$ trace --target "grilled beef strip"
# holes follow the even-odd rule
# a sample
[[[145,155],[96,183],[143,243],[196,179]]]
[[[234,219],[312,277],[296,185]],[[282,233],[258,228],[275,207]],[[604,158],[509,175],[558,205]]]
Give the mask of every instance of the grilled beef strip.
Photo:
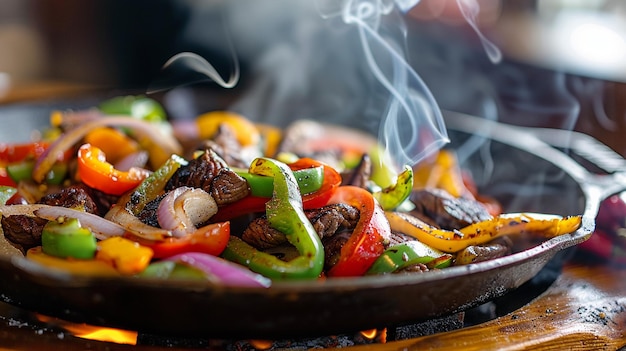
[[[325,269],[330,269],[337,261],[342,247],[349,238],[359,219],[360,214],[357,208],[344,204],[335,204],[333,205],[328,205],[318,209],[306,210],[305,213],[322,241],[324,247],[325,257]],[[266,217],[258,217],[252,221],[242,234],[242,239],[251,245],[263,250],[271,249],[288,243],[285,235],[281,232],[271,227]]]
[[[369,180],[371,176],[372,171],[372,167],[371,160],[368,154],[363,154],[359,163],[356,167],[342,174],[342,185],[351,185],[367,189]]]
[[[306,210],[305,214],[321,239],[334,235],[338,231],[354,229],[359,218],[359,211],[354,207],[344,204],[333,204],[316,209]],[[242,240],[246,241],[247,243],[260,249],[265,249],[287,243],[287,239],[283,233],[271,227],[267,218],[265,216],[254,219],[242,233]]]
[[[13,215],[11,216],[2,216],[0,222],[5,237],[18,248],[23,252],[33,247],[41,245],[41,235],[44,225],[49,221],[44,219],[22,215]],[[77,184],[61,189],[59,192],[48,194],[41,198],[37,203],[54,206],[58,206],[77,209],[94,214],[99,214],[98,201],[94,197],[90,189],[83,185]]]
[[[165,190],[168,191],[183,186],[187,186],[196,188],[200,188],[212,195],[219,207],[220,206],[235,202],[249,195],[250,189],[246,180],[234,172],[228,165],[216,152],[211,149],[206,149],[202,155],[189,161],[188,165],[182,167],[178,169],[166,185]]]
[[[415,204],[415,208],[411,211],[411,215],[415,216],[427,223],[440,229],[451,230],[462,228],[473,223],[483,221],[492,218],[486,208],[479,202],[472,199],[455,197],[442,189],[423,189],[412,192],[409,199]]]
[[[513,245],[513,241],[510,237],[505,236],[499,237],[487,243],[480,245],[472,245],[457,253],[454,262],[455,265],[463,265],[473,263],[481,262],[505,256],[511,254]]]
[[[225,161],[225,163],[233,167],[246,168],[249,166],[242,156],[243,150],[242,146],[236,138],[233,130],[227,124],[220,124],[216,133],[211,139],[202,141],[196,150],[202,150],[211,149]]]

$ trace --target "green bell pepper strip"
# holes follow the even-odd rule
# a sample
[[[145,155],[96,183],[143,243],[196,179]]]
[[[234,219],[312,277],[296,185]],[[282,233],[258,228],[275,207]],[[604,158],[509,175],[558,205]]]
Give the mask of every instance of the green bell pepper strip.
[[[12,163],[6,166],[6,170],[8,174],[16,183],[20,181],[32,179],[32,174],[35,164],[35,160],[25,160],[20,162]],[[57,185],[61,184],[66,177],[68,166],[66,162],[57,162],[52,166],[50,170],[46,175],[45,182],[49,184]]]
[[[98,106],[99,110],[108,115],[129,115],[135,118],[145,120],[151,122],[162,122],[166,120],[166,113],[162,106],[156,101],[147,97],[130,95],[128,96],[121,96],[110,99],[103,102]]]
[[[370,275],[375,274],[380,274],[391,273],[409,266],[420,263],[426,264],[438,260],[433,268],[444,268],[448,266],[452,263],[453,256],[430,247],[416,240],[413,240],[395,245],[388,248],[383,253],[373,264],[369,269],[366,274]]]
[[[384,210],[387,211],[395,209],[407,199],[412,191],[414,178],[412,169],[410,166],[406,165],[403,171],[398,175],[396,183],[379,191],[374,192],[373,194],[376,199]]]
[[[289,242],[296,247],[300,255],[288,262],[283,261],[272,255],[258,250],[235,236],[231,236],[228,244],[222,255],[226,259],[239,263],[271,279],[313,279],[319,277],[324,265],[324,253],[322,244],[318,235],[304,213],[301,195],[292,171],[286,164],[269,158],[258,158],[250,165],[250,173],[273,177],[273,195],[266,205],[266,215],[271,226],[285,234]]]
[[[301,194],[304,195],[315,192],[321,188],[324,180],[324,170],[322,166],[317,166],[319,167],[307,168],[293,171],[296,180]],[[273,194],[273,185],[274,181],[273,177],[264,176],[237,169],[234,169],[237,174],[246,179],[250,187],[251,195],[262,197],[271,197]]]
[[[129,211],[136,216],[141,212],[145,204],[157,197],[164,188],[167,182],[181,166],[187,165],[187,161],[181,157],[173,154],[165,163],[141,182],[133,191],[121,198],[118,202],[118,204],[124,204]]]
[[[159,261],[150,264],[144,271],[138,274],[138,277],[147,278],[177,280],[191,280],[206,281],[207,279],[206,274],[198,269],[172,261]]]
[[[44,227],[42,233],[42,251],[46,254],[57,257],[63,258],[90,259],[94,259],[97,249],[97,240],[91,231],[87,228],[82,227],[78,219],[61,217],[56,221],[50,221]]]
[[[8,200],[14,195],[17,193],[17,189],[15,187],[11,186],[6,186],[2,185],[4,186],[0,186],[0,205],[5,205]]]

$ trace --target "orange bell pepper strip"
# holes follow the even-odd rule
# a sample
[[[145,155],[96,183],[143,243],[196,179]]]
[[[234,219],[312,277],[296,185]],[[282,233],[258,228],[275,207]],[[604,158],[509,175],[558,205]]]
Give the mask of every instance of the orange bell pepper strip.
[[[329,203],[333,204],[338,203],[343,203],[356,207],[360,212],[359,220],[349,239],[341,249],[339,260],[327,273],[328,277],[351,276],[360,276],[364,275],[380,255],[385,251],[386,245],[390,240],[391,230],[388,222],[382,209],[370,192],[362,188],[353,186],[341,186],[335,192]]]
[[[107,158],[111,163],[115,163],[131,153],[136,152],[140,149],[139,143],[134,140],[119,130],[108,127],[100,127],[94,129],[85,136],[85,143],[87,143],[102,150],[106,154]]]
[[[133,168],[126,172],[120,171],[114,168],[112,164],[106,161],[106,155],[102,150],[89,144],[84,144],[79,148],[78,155],[78,174],[82,182],[91,187],[112,195],[121,195],[139,185],[150,173],[147,169]]]
[[[170,237],[166,238],[161,241],[151,241],[134,236],[128,232],[125,237],[151,249],[153,253],[153,257],[158,259],[170,257],[179,254],[190,252],[199,252],[209,254],[216,256],[220,255],[228,243],[230,235],[230,222],[222,222],[207,225],[198,229],[192,233],[181,237]]]

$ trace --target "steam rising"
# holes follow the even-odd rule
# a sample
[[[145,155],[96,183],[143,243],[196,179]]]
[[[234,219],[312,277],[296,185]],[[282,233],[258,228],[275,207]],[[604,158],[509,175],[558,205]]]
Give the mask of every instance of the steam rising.
[[[416,4],[417,0],[396,0],[300,1],[259,2],[231,1],[222,4],[228,35],[219,43],[206,43],[231,48],[233,43],[237,53],[251,70],[252,84],[243,88],[240,98],[229,108],[256,120],[283,126],[296,119],[311,119],[346,125],[378,134],[388,157],[394,160],[397,165],[414,164],[449,141],[441,113],[436,101],[426,85],[406,61],[404,53],[406,34],[402,14]],[[209,62],[196,54],[182,53],[169,60],[165,68],[184,67],[189,71],[200,73],[224,87],[235,87],[239,74],[238,67],[235,63],[229,79],[223,79]],[[236,57],[234,50],[231,57]]]
[[[476,0],[457,0],[457,3],[462,14],[468,24],[472,27],[479,37],[483,46],[485,51],[492,63],[499,63],[502,58],[502,54],[498,47],[494,45],[491,41],[486,38],[479,29],[477,24],[476,19],[480,10],[480,7]]]

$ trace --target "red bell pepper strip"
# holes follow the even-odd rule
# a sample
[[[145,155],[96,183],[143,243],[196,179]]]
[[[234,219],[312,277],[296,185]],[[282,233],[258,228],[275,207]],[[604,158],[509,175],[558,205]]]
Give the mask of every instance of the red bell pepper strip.
[[[49,147],[49,143],[45,142],[29,142],[27,143],[0,143],[0,163],[10,163],[19,162],[29,158],[35,159],[39,157]]]
[[[6,168],[4,167],[0,167],[0,186],[6,186],[15,187],[18,185],[17,184],[9,175]]]
[[[308,158],[302,158],[288,165],[294,171],[308,168],[323,167],[324,180],[319,190],[302,196],[303,206],[304,209],[310,209],[319,208],[325,206],[331,198],[336,188],[338,188],[342,181],[341,176],[335,169],[319,161]],[[232,219],[245,214],[264,212],[266,204],[270,199],[269,197],[262,197],[250,195],[232,204],[221,207],[216,215],[210,219],[214,222],[220,222]]]
[[[340,256],[338,262],[328,271],[327,275],[331,277],[350,276],[363,276],[376,260],[385,250],[386,245],[389,241],[391,233],[391,229],[382,209],[371,193],[364,189],[354,186],[341,186],[335,192],[329,203],[331,204],[344,203],[356,207],[360,212],[359,220],[353,232],[348,240],[341,249]]]
[[[179,254],[190,252],[199,252],[209,254],[216,256],[220,255],[228,243],[230,235],[230,222],[222,222],[218,223],[210,224],[200,228],[192,233],[179,238],[169,237],[161,241],[150,241],[133,235],[129,233],[125,234],[125,237],[137,242],[141,245],[151,248],[153,252],[153,257],[158,259],[170,257]]]
[[[82,182],[91,187],[99,190],[105,193],[115,195],[120,195],[138,186],[151,172],[140,168],[132,168],[127,172],[116,170],[113,165],[106,161],[106,155],[100,149],[89,144],[83,144],[78,151],[78,173]]]

